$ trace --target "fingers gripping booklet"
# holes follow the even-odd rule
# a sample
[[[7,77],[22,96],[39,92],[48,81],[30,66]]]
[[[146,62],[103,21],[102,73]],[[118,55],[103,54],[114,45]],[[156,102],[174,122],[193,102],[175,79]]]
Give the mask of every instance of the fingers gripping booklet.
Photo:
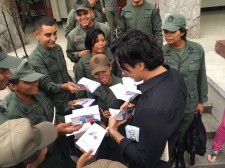
[[[129,139],[132,139],[138,142],[139,142],[139,134],[140,128],[135,126],[129,125],[128,124],[125,128],[126,133],[126,137]],[[169,161],[169,150],[168,141],[166,141],[165,147],[161,157],[160,160],[167,162]]]
[[[102,128],[102,127],[95,123],[93,123],[91,127],[84,133],[76,143],[76,144],[86,152],[87,152],[92,149],[93,151],[92,155],[94,155],[99,147],[107,131],[107,129]]]

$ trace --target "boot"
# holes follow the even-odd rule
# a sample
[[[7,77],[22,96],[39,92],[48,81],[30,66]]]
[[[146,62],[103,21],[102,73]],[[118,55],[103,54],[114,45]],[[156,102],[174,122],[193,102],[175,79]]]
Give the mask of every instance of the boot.
[[[176,158],[176,163],[175,168],[186,168],[184,158],[184,152],[177,151]]]

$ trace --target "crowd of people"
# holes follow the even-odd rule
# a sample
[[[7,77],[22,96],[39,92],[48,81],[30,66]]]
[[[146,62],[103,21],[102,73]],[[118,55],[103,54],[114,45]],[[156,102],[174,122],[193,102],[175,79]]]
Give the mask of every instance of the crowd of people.
[[[62,47],[56,43],[57,39],[57,26],[54,20],[45,16],[38,18],[34,24],[34,34],[37,39],[37,45],[30,54],[27,61],[7,55],[0,46],[0,89],[3,90],[8,86],[11,91],[4,99],[0,108],[0,167],[57,168],[107,167],[130,168],[170,168],[175,160],[175,168],[185,168],[184,153],[187,149],[186,144],[186,134],[194,118],[195,112],[203,112],[203,103],[207,102],[208,88],[206,74],[204,50],[200,44],[187,40],[186,18],[179,14],[170,14],[162,24],[158,8],[146,0],[132,0],[122,10],[119,16],[118,11],[118,0],[74,0],[74,8],[69,12],[65,33],[67,41],[66,52],[67,56],[74,65],[73,69],[75,81],[69,75]],[[78,130],[84,125],[72,125],[72,123],[65,123],[65,110],[77,108],[74,104],[84,98],[93,98],[99,107],[101,121],[97,122],[101,127],[109,129],[104,138],[95,157],[92,150],[84,152],[74,145],[74,136],[64,136]],[[143,93],[130,102],[117,99],[109,87],[121,83],[124,76],[130,77],[137,82],[143,81],[137,88]],[[219,151],[224,143],[224,119],[214,140],[212,150],[208,157],[210,162],[214,162]],[[101,84],[97,90],[91,93],[82,88],[75,87],[74,82],[78,82],[83,77],[96,81]],[[123,110],[130,106],[134,107],[131,118],[120,121],[116,121],[117,115],[111,116],[109,110],[111,108]],[[126,137],[125,125],[131,125],[138,129],[139,138],[135,140]],[[164,160],[160,157],[165,151],[166,146],[168,150],[169,160]],[[76,163],[70,158],[73,154],[79,158]],[[55,112],[56,113],[55,123],[51,123]],[[95,160],[92,164],[86,165],[89,160]],[[163,44],[163,35],[167,44]]]

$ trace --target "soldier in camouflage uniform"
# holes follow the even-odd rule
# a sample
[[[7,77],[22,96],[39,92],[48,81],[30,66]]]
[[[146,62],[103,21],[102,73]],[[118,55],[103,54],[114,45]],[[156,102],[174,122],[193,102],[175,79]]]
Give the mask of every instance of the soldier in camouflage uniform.
[[[109,46],[112,40],[112,37],[110,27],[105,24],[93,21],[92,16],[92,14],[90,10],[88,2],[84,1],[83,1],[80,5],[79,0],[76,1],[78,2],[75,2],[75,5],[77,21],[80,23],[76,28],[71,31],[67,37],[67,47],[66,52],[68,57],[72,62],[77,63],[82,56],[86,55],[86,54],[90,51],[85,48],[85,44],[84,44],[86,36],[87,31],[91,29],[92,28],[99,28],[105,33],[105,37],[108,45]],[[75,69],[76,69],[74,65],[74,75],[76,74]]]
[[[194,118],[195,112],[203,112],[203,103],[207,101],[208,97],[207,98],[208,89],[206,73],[205,64],[205,57],[204,50],[200,44],[186,40],[187,30],[185,29],[186,25],[186,21],[185,17],[179,14],[173,14],[168,16],[165,21],[162,27],[164,32],[164,36],[167,42],[163,47],[163,51],[165,63],[171,67],[177,70],[181,73],[184,78],[187,87],[188,93],[186,108],[184,114],[184,120],[181,128],[181,132],[178,139],[177,148],[176,167],[180,167],[185,168],[184,157],[184,153],[187,149],[186,144],[186,134]]]
[[[161,47],[163,43],[162,30],[161,28],[162,24],[159,12],[155,6],[147,1],[148,0],[133,0],[123,8],[121,14],[117,29],[118,32],[118,36],[130,29],[136,29],[141,31],[147,34],[148,35],[152,34],[157,38],[158,42],[158,43]]]
[[[38,92],[38,79],[45,75],[43,74],[37,73],[29,63],[24,60],[17,68],[12,70],[13,75],[10,79],[10,88],[14,91],[10,95],[10,101],[7,108],[7,115],[9,119],[28,118],[31,122],[34,125],[38,124],[44,121],[48,121],[53,122],[53,103],[42,93]],[[66,142],[66,137],[61,135],[57,139],[55,142],[48,146],[48,152],[44,161],[39,166],[40,168],[51,167],[56,167],[60,168],[65,167],[69,167],[74,168],[75,164],[70,157]],[[75,128],[75,126],[72,131],[76,130],[81,127]],[[55,123],[59,122],[56,117]],[[59,130],[60,125],[55,127]],[[58,131],[60,134],[62,132]]]
[[[65,29],[65,37],[67,37],[70,32],[79,24],[76,19],[76,16],[75,9],[72,9],[69,13],[67,17],[67,21]],[[95,4],[96,2],[91,3],[91,0],[89,0],[91,11],[92,9],[93,15],[93,20],[97,21],[98,22],[103,22],[102,20],[102,16],[96,8],[95,9]]]
[[[112,31],[113,36],[116,37],[116,30],[118,22],[118,0],[100,0],[102,8],[102,12],[106,15],[107,21],[109,24]]]

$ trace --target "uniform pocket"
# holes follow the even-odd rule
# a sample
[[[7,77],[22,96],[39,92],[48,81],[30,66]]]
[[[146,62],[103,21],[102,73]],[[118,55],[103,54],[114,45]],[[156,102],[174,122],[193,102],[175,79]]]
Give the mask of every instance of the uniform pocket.
[[[200,68],[199,60],[192,60],[189,65],[189,70],[192,71],[198,71]]]
[[[151,10],[145,10],[144,13],[144,18],[150,18],[151,16],[151,12],[152,14]]]

